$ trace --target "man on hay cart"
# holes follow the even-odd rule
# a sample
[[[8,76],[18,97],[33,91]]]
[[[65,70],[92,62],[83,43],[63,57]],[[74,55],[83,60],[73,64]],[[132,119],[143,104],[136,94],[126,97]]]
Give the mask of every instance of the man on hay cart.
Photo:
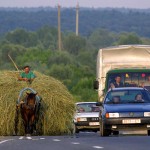
[[[30,66],[24,66],[23,70],[24,68],[24,72],[22,72],[18,78],[19,81],[25,81],[31,83],[32,83],[32,82],[35,78],[36,77],[34,73],[30,71]]]

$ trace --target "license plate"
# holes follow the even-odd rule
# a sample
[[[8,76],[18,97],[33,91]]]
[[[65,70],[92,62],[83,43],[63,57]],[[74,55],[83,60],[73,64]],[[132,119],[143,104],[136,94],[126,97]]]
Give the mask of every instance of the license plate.
[[[141,123],[141,120],[139,119],[131,119],[127,120],[122,120],[122,123],[125,124],[134,124]]]
[[[89,124],[90,126],[99,125],[99,122],[89,122]]]

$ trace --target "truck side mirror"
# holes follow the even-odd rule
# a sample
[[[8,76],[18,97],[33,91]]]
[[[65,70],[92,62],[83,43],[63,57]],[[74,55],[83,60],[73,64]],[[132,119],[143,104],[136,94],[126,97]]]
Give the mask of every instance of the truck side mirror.
[[[98,90],[99,88],[99,83],[96,79],[93,84],[95,90]]]

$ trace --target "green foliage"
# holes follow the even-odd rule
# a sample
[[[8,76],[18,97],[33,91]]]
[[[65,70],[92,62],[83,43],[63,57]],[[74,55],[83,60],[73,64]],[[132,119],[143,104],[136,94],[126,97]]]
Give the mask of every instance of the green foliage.
[[[37,43],[37,41],[38,39],[36,34],[32,32],[29,32],[23,29],[15,29],[17,30],[7,33],[5,37],[7,41],[9,41],[11,43],[25,46],[26,47],[31,47],[36,45]]]
[[[51,57],[49,57],[48,62],[47,61],[48,66],[52,66],[53,64],[57,64],[57,65],[61,64],[65,65],[69,64],[73,64],[74,62],[73,63],[74,59],[72,55],[71,56],[68,52],[62,51],[53,51]]]
[[[141,38],[143,44],[146,45],[150,45],[150,39],[148,38]]]
[[[89,36],[88,41],[88,47],[92,49],[97,49],[109,46],[113,45],[111,44],[116,41],[116,35],[114,33],[107,31],[109,30],[103,29],[97,29]]]
[[[97,55],[97,50],[93,50],[89,51],[91,50],[85,50],[87,51],[82,51],[78,54],[76,58],[79,63],[85,66],[88,66],[93,69],[93,68],[97,68],[95,67],[96,61],[96,59],[95,59]]]
[[[79,101],[97,101],[97,92],[93,90],[93,78],[90,78],[84,77],[80,79],[72,89],[71,91],[75,96],[78,102]]]
[[[70,34],[64,38],[64,49],[68,51],[69,53],[74,54],[78,54],[80,50],[85,49],[86,45],[86,41],[85,38],[84,38],[80,36],[76,36],[76,35],[72,33],[73,34]]]
[[[2,68],[8,69],[12,67],[14,68],[13,64],[11,62],[10,58],[8,57],[8,53],[15,61],[19,55],[22,56],[26,50],[23,46],[19,45],[9,44],[2,44],[0,49],[1,63],[3,65],[0,65],[0,69],[4,69]]]
[[[50,28],[49,26],[45,26],[41,28],[37,31],[38,40],[39,38],[39,43],[41,43],[44,49],[47,49],[48,48],[52,50],[56,50],[57,48],[57,38],[58,40],[57,35],[57,29],[55,28]]]
[[[121,45],[134,44],[142,44],[142,40],[134,33],[124,33],[120,35],[120,40],[119,38],[118,44]]]
[[[23,29],[17,29],[11,32],[9,32],[4,36],[0,38],[0,69],[8,69],[15,70],[14,66],[8,57],[9,53],[13,59],[21,70],[24,65],[30,65],[32,69],[54,77],[64,83],[69,90],[73,95],[76,101],[97,101],[97,92],[93,90],[93,81],[96,75],[96,59],[99,48],[115,45],[122,44],[150,44],[150,39],[148,38],[139,37],[138,35],[132,32],[130,33],[124,32],[119,34],[109,31],[105,29],[97,29],[93,32],[87,37],[77,36],[73,33],[62,33],[63,41],[63,50],[58,52],[57,47],[57,29],[47,26],[43,26],[43,27],[34,32],[30,32]]]
[[[50,69],[49,71],[50,75],[58,79],[64,81],[62,80],[69,79],[72,77],[72,72],[73,74],[72,70],[71,70],[69,65],[59,64],[61,65],[53,64]]]
[[[101,8],[97,9],[91,8],[80,8],[79,19],[79,30],[81,35],[86,35],[86,36],[93,32],[94,30],[100,28],[104,28],[110,31],[119,33],[123,31],[128,32],[134,32],[141,36],[148,37],[150,37],[150,29],[149,31],[150,22],[149,17],[150,19],[150,13],[149,9],[145,10],[130,9],[120,8],[121,9],[113,8],[110,9],[106,8],[107,9]],[[23,9],[17,8],[2,8],[0,11],[0,24],[1,26],[0,31],[0,35],[1,35],[10,31],[14,30],[19,27],[30,31],[35,31],[42,27],[46,25],[49,25],[53,27],[57,27],[57,15],[58,13],[57,8],[27,8]],[[64,33],[67,29],[67,31],[71,31],[74,32],[75,28],[75,9],[73,8],[64,8],[62,9],[61,10],[61,28]],[[45,43],[45,46],[52,46],[47,43]],[[50,35],[47,36],[50,37]]]
[[[28,65],[33,63],[31,62],[35,62],[37,65],[38,67],[38,64],[43,64],[47,63],[48,59],[51,54],[51,51],[46,50],[44,51],[37,48],[29,48],[28,50],[27,48],[25,52],[24,50],[23,56],[18,54],[17,58],[16,59],[17,63],[20,65]]]

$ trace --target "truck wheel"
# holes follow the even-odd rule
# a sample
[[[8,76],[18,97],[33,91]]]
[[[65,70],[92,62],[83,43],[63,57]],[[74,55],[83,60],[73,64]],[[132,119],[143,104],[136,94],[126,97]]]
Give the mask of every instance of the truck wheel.
[[[109,136],[111,132],[110,130],[106,130],[102,121],[100,124],[100,134],[102,137],[105,136]]]
[[[113,131],[113,135],[119,135],[119,131]]]

